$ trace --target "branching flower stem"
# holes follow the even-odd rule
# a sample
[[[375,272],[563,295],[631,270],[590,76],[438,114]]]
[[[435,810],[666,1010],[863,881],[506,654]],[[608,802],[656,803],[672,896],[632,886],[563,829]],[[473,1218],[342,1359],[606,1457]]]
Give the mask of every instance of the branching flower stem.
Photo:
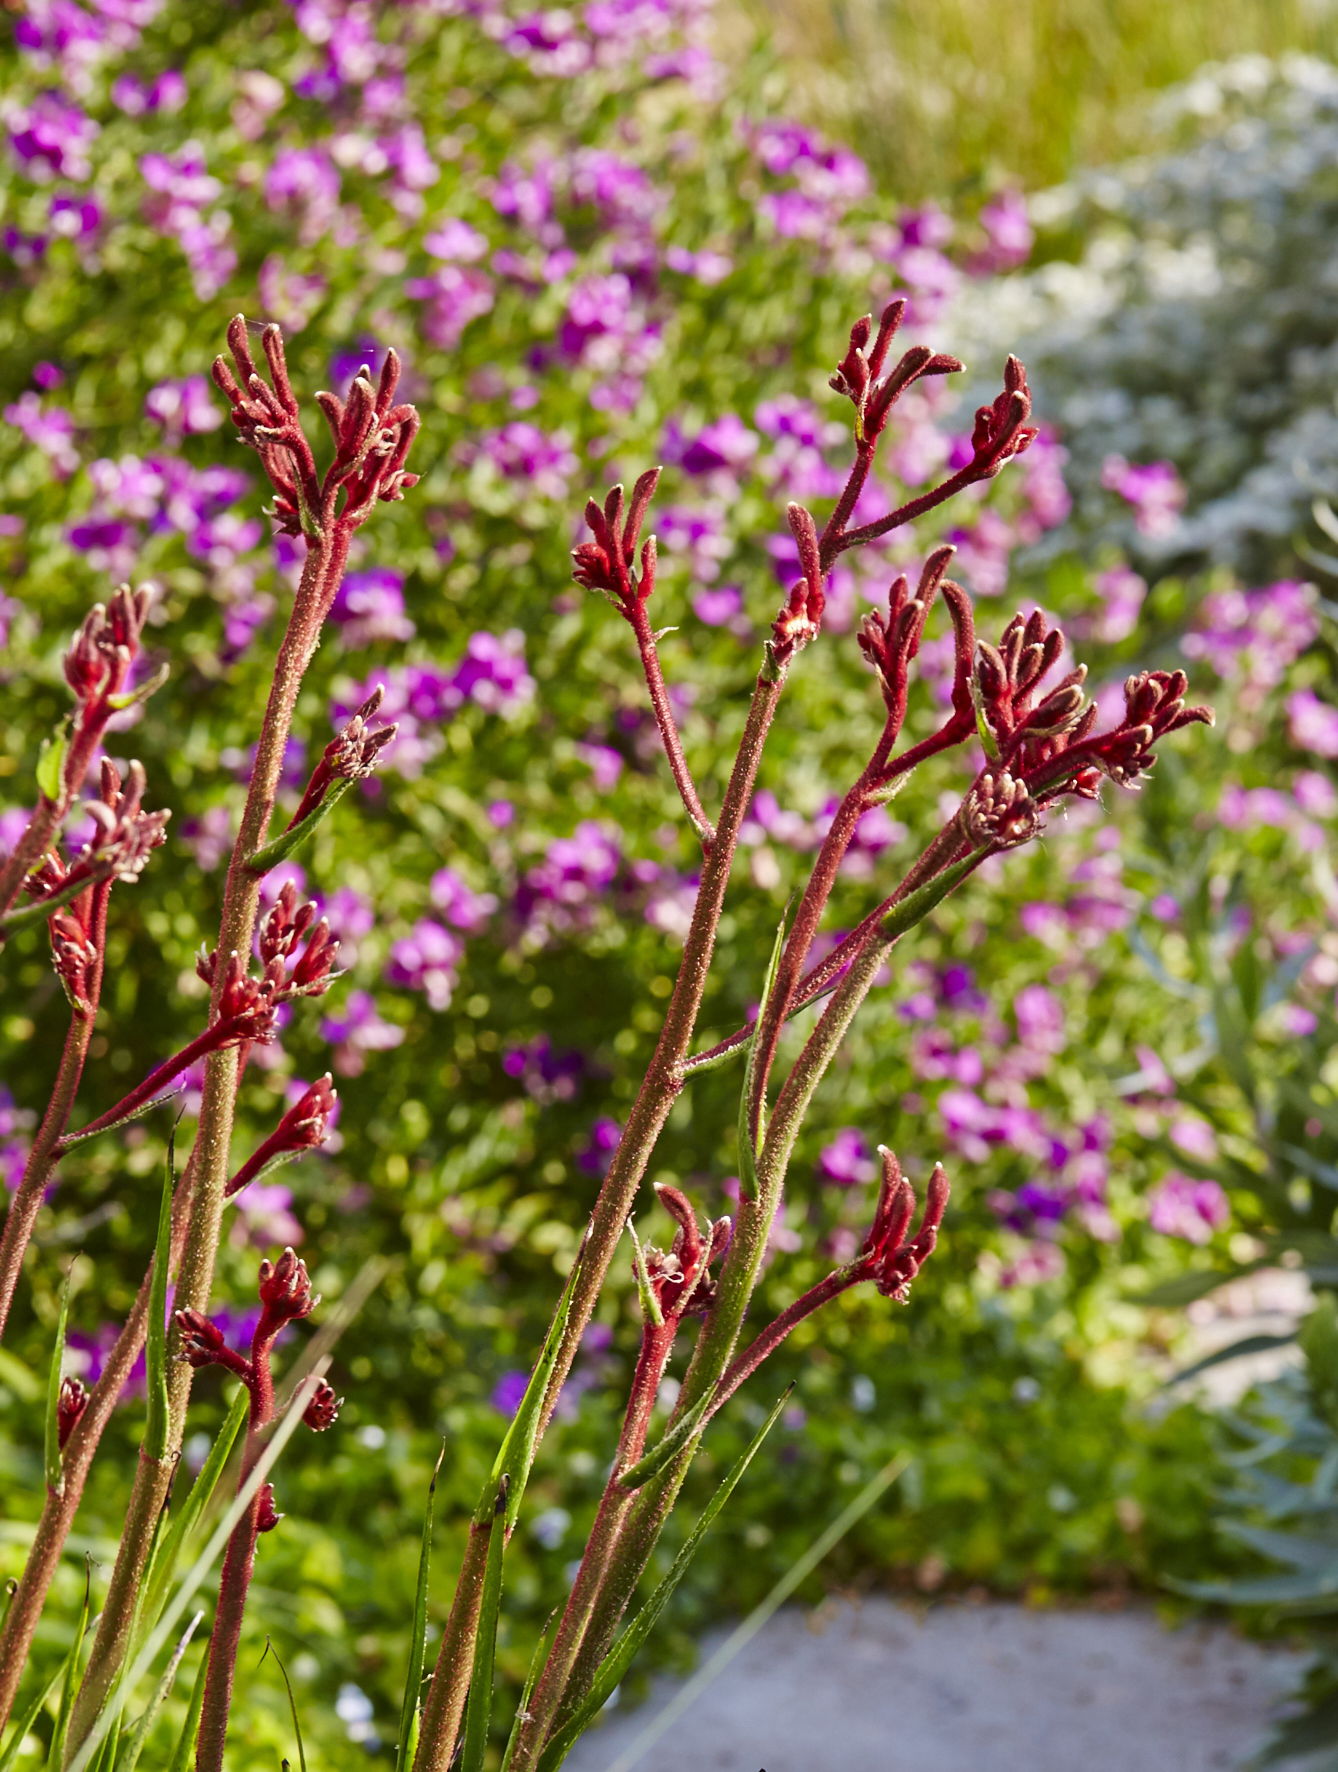
[[[715,840],[715,832],[701,801],[684,754],[658,654],[656,637],[651,628],[646,601],[638,599],[626,613],[635,635],[653,710],[674,781],[694,830],[708,855]]]
[[[93,887],[90,927],[96,957],[88,970],[84,996],[72,1005],[70,1021],[50,1100],[9,1207],[0,1238],[0,1338],[4,1332],[26,1249],[49,1181],[61,1153],[60,1143],[74,1106],[96,1020],[105,961],[106,921],[111,882],[106,880]]]
[[[785,669],[773,667],[769,657],[757,679],[741,744],[731,771],[713,843],[705,859],[697,899],[676,983],[655,1051],[596,1202],[578,1280],[544,1410],[546,1426],[596,1302],[655,1144],[684,1085],[682,1067],[695,1031],[739,833],[754,787],[763,748],[785,682]],[[471,1525],[465,1558],[424,1709],[414,1772],[446,1772],[463,1717],[491,1522]]]
[[[8,1717],[20,1684],[35,1629],[82,1497],[85,1482],[102,1435],[145,1340],[152,1275],[151,1264],[129,1314],[63,1450],[62,1466],[64,1481],[60,1494],[48,1490],[31,1549],[0,1637],[0,1728]],[[184,1238],[194,1174],[194,1162],[188,1161],[172,1204],[172,1257],[178,1261]],[[117,1615],[125,1615],[125,1607],[118,1606]]]

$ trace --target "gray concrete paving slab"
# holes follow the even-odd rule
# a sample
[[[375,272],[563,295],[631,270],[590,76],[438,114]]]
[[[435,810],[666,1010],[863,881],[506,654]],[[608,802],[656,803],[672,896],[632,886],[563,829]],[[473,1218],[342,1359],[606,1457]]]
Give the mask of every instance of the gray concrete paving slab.
[[[792,1608],[778,1614],[663,1737],[637,1760],[635,1772],[977,1772],[1232,1772],[1258,1747],[1278,1706],[1294,1691],[1305,1658],[1292,1649],[1246,1642],[1221,1625],[1196,1624],[1168,1633],[1149,1608],[1036,1611],[1005,1603],[933,1605],[925,1610],[876,1598],[856,1605],[831,1602],[814,1616]],[[569,1756],[567,1772],[611,1772],[679,1686],[661,1678],[645,1704],[631,1711],[615,1707]],[[703,1661],[727,1634],[720,1631],[702,1642]]]

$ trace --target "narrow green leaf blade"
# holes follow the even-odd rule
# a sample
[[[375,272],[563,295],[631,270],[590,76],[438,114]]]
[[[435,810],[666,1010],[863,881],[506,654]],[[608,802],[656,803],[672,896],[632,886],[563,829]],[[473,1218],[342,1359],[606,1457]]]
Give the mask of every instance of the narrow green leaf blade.
[[[33,1703],[26,1714],[20,1717],[0,1757],[0,1772],[9,1772],[17,1757],[20,1746],[37,1721],[50,1694],[64,1670],[66,1663],[62,1661],[51,1674],[45,1686],[41,1688]]]
[[[426,1610],[436,1482],[445,1454],[447,1444],[444,1440],[430,1482],[424,1516],[416,1589],[410,1656],[403,1696],[398,1742],[397,1766],[402,1772],[411,1765],[412,1741],[420,1706],[426,1639]]]
[[[520,1737],[520,1733],[538,1679],[555,1639],[564,1609],[559,1605],[551,1612],[534,1650],[506,1749],[503,1756],[500,1772],[508,1772]]]
[[[176,1520],[165,1535],[148,1586],[143,1615],[145,1630],[152,1630],[158,1621],[182,1546],[199,1521],[219,1482],[236,1439],[247,1419],[250,1401],[244,1388],[239,1387],[228,1414]]]
[[[73,1263],[61,1289],[57,1328],[48,1379],[45,1427],[45,1483],[53,1495],[62,1495],[64,1486],[63,1456],[59,1440],[59,1422],[58,1415]]]
[[[198,1668],[186,1717],[167,1772],[189,1772],[189,1768],[193,1765],[202,1709],[209,1657],[206,1643]]]
[[[618,1480],[621,1487],[632,1492],[642,1486],[667,1466],[696,1433],[712,1402],[714,1390],[705,1393],[679,1420],[650,1451],[621,1475]]]
[[[290,1706],[290,1712],[294,1728],[299,1762],[299,1772],[307,1772],[303,1739],[294,1695],[286,1669],[276,1650],[274,1650],[271,1639],[267,1636],[265,1654],[261,1657],[262,1663],[266,1655],[272,1655],[278,1667],[284,1682]]]
[[[145,1741],[175,1682],[180,1666],[193,1635],[204,1616],[203,1611],[197,1611],[176,1646],[160,1680],[145,1710],[136,1721],[116,1760],[115,1772],[134,1772]]]
[[[60,1705],[47,1759],[48,1772],[59,1772],[63,1760],[66,1735],[78,1677],[78,1660],[88,1623],[91,1583],[91,1560],[86,1560],[86,1580],[85,1593],[72,1647],[65,1663]]]
[[[892,908],[882,920],[880,928],[886,938],[899,938],[921,921],[977,866],[986,853],[988,846],[982,846],[943,870]]]
[[[757,1046],[755,1039],[748,1041],[746,1065],[741,1090],[737,1126],[737,1144],[741,1198],[754,1201],[757,1193],[756,1156],[765,1128],[765,1103],[761,1104],[758,1117],[758,1142],[754,1143],[751,1127],[751,1106],[756,1086],[757,1070]],[[763,984],[756,1025],[760,1025],[774,988],[776,976],[785,940],[787,915],[783,915],[778,925]]]
[[[474,1516],[477,1523],[484,1524],[490,1516],[497,1488],[504,1474],[508,1479],[507,1527],[508,1533],[514,1526],[533,1460],[544,1401],[561,1345],[583,1254],[578,1253],[560,1299],[540,1356],[516,1414],[503,1440]]]
[[[1163,1388],[1181,1383],[1214,1367],[1239,1357],[1273,1350],[1295,1344],[1298,1338],[1296,1333],[1278,1335],[1264,1334],[1250,1336],[1210,1354],[1169,1378]]]
[[[736,1464],[725,1477],[678,1554],[668,1573],[601,1663],[587,1695],[566,1725],[551,1738],[539,1759],[538,1772],[556,1772],[579,1737],[610,1698],[650,1634],[688,1568],[701,1543],[775,1423],[791,1394],[793,1385],[784,1392]]]
[[[337,778],[330,786],[321,802],[298,824],[281,834],[252,854],[246,864],[247,872],[257,876],[268,872],[291,855],[330,813],[351,784],[346,778]]]
[[[167,1378],[166,1323],[168,1271],[171,1258],[171,1219],[174,1182],[174,1127],[169,1133],[168,1146],[152,1270],[146,1340],[147,1412],[143,1449],[145,1457],[160,1463],[167,1455],[169,1436],[169,1404]]]
[[[485,1567],[472,1671],[466,1708],[464,1735],[460,1772],[482,1772],[491,1718],[497,1623],[500,1610],[508,1505],[508,1479],[504,1473],[497,1488]]]

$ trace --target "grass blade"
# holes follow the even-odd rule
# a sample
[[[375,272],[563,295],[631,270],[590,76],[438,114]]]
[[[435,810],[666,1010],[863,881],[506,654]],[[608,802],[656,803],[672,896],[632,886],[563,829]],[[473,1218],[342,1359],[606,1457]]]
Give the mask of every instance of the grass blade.
[[[267,1636],[265,1651],[261,1658],[261,1666],[266,1656],[272,1655],[283,1678],[288,1698],[296,1739],[299,1764],[299,1772],[307,1772],[303,1740],[294,1696],[290,1681],[283,1663],[273,1647],[271,1639]],[[284,1766],[289,1763],[285,1759]]]
[[[582,1253],[578,1252],[535,1368],[516,1414],[500,1448],[474,1516],[476,1524],[485,1525],[492,1513],[496,1494],[504,1476],[508,1484],[506,1527],[508,1533],[513,1529],[533,1461],[545,1396],[557,1359],[581,1265]]]
[[[447,1447],[444,1440],[430,1482],[424,1517],[417,1580],[410,1654],[402,1704],[396,1764],[401,1769],[411,1766],[419,1710],[425,1657],[427,1596],[436,1482]]]
[[[61,1290],[57,1328],[48,1379],[45,1426],[45,1478],[47,1487],[54,1496],[61,1496],[64,1487],[63,1455],[59,1439],[59,1404],[73,1263],[71,1263]]]
[[[911,1462],[908,1453],[898,1453],[861,1491],[775,1585],[753,1611],[620,1756],[608,1772],[629,1772],[651,1747],[694,1705],[705,1689],[775,1613],[840,1540],[876,1502]]]
[[[253,1469],[222,1516],[190,1571],[135,1657],[132,1665],[71,1762],[66,1772],[87,1772],[100,1746],[119,1718],[124,1695],[133,1689],[148,1670],[226,1546],[228,1540],[300,1422],[305,1409],[329,1365],[328,1359],[320,1361],[296,1392],[284,1416],[276,1424]]]
[[[170,1260],[172,1198],[174,1190],[174,1146],[175,1130],[174,1126],[168,1135],[168,1147],[152,1271],[146,1340],[147,1392],[147,1414],[143,1450],[147,1458],[160,1462],[166,1457],[169,1437],[169,1411],[166,1351],[166,1306],[168,1271]]]
[[[649,1452],[618,1477],[620,1487],[633,1492],[660,1472],[682,1449],[696,1433],[712,1402],[715,1394],[713,1389],[707,1391],[679,1420]]]
[[[757,1044],[755,1039],[748,1042],[745,1070],[741,1089],[737,1127],[737,1143],[741,1197],[750,1201],[755,1200],[757,1191],[756,1152],[764,1132],[765,1102],[760,1104],[758,1120],[758,1138],[755,1145],[750,1124],[751,1104],[756,1081]],[[772,992],[785,940],[787,910],[778,925],[764,980],[755,1026],[761,1025]]]
[[[66,1665],[63,1661],[51,1674],[45,1686],[41,1688],[30,1709],[15,1725],[9,1741],[0,1757],[0,1772],[10,1772],[21,1745],[38,1719],[49,1695],[54,1688]]]
[[[239,1387],[228,1414],[195,1481],[179,1516],[167,1533],[149,1579],[143,1617],[146,1629],[153,1629],[164,1604],[179,1553],[186,1539],[198,1523],[214,1493],[234,1444],[247,1418],[250,1400],[244,1388]]]
[[[460,1772],[482,1772],[491,1718],[497,1625],[501,1602],[503,1563],[506,1537],[505,1522],[508,1511],[508,1477],[503,1473],[496,1493],[484,1575],[472,1673],[467,1702]]]
[[[186,1717],[167,1772],[188,1772],[194,1762],[196,1746],[202,1710],[209,1657],[206,1645],[199,1664]]]
[[[792,1385],[782,1395],[738,1461],[724,1478],[679,1552],[666,1576],[614,1645],[597,1670],[589,1692],[568,1722],[548,1742],[538,1762],[538,1772],[556,1772],[577,1740],[611,1696],[649,1636],[687,1570],[702,1541],[748,1467],[791,1395]]]
[[[500,1772],[508,1772],[539,1675],[555,1640],[563,1609],[559,1605],[551,1612],[534,1650],[508,1743],[503,1757]]]
[[[181,1663],[194,1633],[204,1616],[203,1610],[196,1612],[177,1644],[149,1703],[133,1727],[115,1763],[115,1772],[133,1772],[143,1747],[144,1742],[173,1686]]]
[[[88,1622],[91,1584],[91,1558],[86,1558],[86,1582],[84,1599],[72,1647],[64,1666],[64,1679],[56,1723],[47,1758],[48,1772],[58,1772],[63,1760],[67,1730],[78,1677],[78,1661]]]

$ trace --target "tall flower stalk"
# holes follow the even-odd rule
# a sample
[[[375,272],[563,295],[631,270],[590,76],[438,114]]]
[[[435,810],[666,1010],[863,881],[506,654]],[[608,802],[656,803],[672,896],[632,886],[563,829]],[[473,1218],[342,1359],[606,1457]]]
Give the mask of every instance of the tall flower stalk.
[[[543,1643],[507,1748],[503,1772],[554,1772],[662,1607],[676,1575],[617,1643],[618,1630],[710,1420],[800,1324],[858,1284],[901,1303],[937,1245],[949,1200],[948,1176],[935,1164],[920,1207],[894,1153],[883,1146],[880,1196],[862,1248],[748,1338],[743,1333],[803,1122],[859,1010],[899,944],[985,862],[1032,841],[1063,797],[1098,798],[1103,777],[1129,787],[1155,762],[1154,744],[1210,711],[1185,705],[1182,672],[1131,676],[1122,720],[1100,734],[1081,666],[1050,682],[1066,643],[1040,612],[1008,622],[996,643],[978,639],[970,596],[947,576],[953,549],[933,549],[915,578],[900,573],[857,637],[884,706],[877,741],[838,804],[790,923],[777,934],[755,1020],[703,1052],[693,1049],[737,847],[773,721],[799,654],[820,638],[829,574],[843,553],[882,538],[967,487],[994,477],[1037,437],[1024,368],[1010,357],[999,396],[976,414],[969,460],[947,479],[886,516],[851,528],[895,402],[921,378],[957,372],[957,359],[916,346],[890,361],[904,303],[855,325],[831,386],[853,404],[854,462],[825,525],[798,503],[786,512],[801,569],[769,631],[719,810],[710,812],[686,761],[652,623],[657,543],[645,530],[659,470],[585,508],[590,538],[573,551],[576,582],[605,595],[631,627],[668,766],[703,856],[700,883],[664,1023],[519,1410],[478,1501],[436,1662],[420,1700],[426,1617],[426,1538],[402,1735],[416,1772],[483,1772],[505,1556],[537,1447],[619,1249],[629,1245],[643,1329],[621,1433],[596,1518],[565,1607]],[[100,989],[111,881],[136,876],[162,837],[164,814],[143,813],[144,771],[101,762],[92,838],[67,867],[52,844],[127,688],[147,602],[125,591],[88,619],[66,667],[79,704],[68,748],[47,764],[38,811],[1,878],[0,933],[44,917],[73,1018],[51,1103],[0,1243],[0,1321],[14,1289],[44,1185],[72,1142],[111,1132],[164,1099],[189,1065],[205,1062],[198,1134],[180,1180],[164,1190],[154,1259],[100,1381],[89,1393],[53,1366],[46,1506],[0,1640],[0,1718],[6,1716],[101,1433],[139,1347],[149,1344],[150,1421],[100,1622],[69,1718],[64,1761],[87,1762],[122,1672],[146,1633],[146,1598],[162,1594],[156,1549],[196,1368],[217,1364],[243,1385],[247,1420],[240,1485],[253,1482],[276,1411],[270,1357],[279,1330],[315,1307],[305,1268],[290,1248],[259,1268],[260,1317],[248,1353],[231,1348],[207,1311],[224,1202],[274,1163],[322,1142],[335,1102],[328,1075],[312,1086],[241,1166],[231,1163],[234,1104],[253,1046],[273,1039],[278,1007],[333,983],[338,943],[290,882],[261,919],[261,882],[327,815],[350,782],[370,774],[395,728],[373,726],[381,694],[373,692],[326,748],[286,829],[269,834],[298,694],[345,570],[352,536],[378,502],[402,497],[418,414],[395,399],[400,366],[391,351],[377,385],[359,374],[346,401],[316,396],[333,436],[333,463],[318,472],[275,326],[263,330],[264,376],[238,316],[214,372],[241,440],[257,452],[271,484],[279,530],[305,542],[306,561],[276,665],[225,893],[217,944],[198,963],[211,997],[204,1027],[98,1118],[69,1131]],[[671,1109],[697,1074],[740,1061],[738,1214],[704,1224],[681,1189],[655,1189],[676,1228],[670,1248],[641,1247],[631,1216]],[[968,746],[973,775],[957,807],[910,868],[822,959],[814,951],[838,874],[864,816],[895,793],[920,762]],[[197,1772],[222,1772],[242,1624],[259,1538],[280,1519],[267,1483],[242,1507],[225,1552],[199,1713]],[[936,732],[903,746],[913,668],[935,600],[942,598],[953,630],[954,674],[949,711]],[[671,1353],[698,1324],[679,1397],[662,1439],[648,1445],[653,1412]],[[816,1011],[796,1057],[780,1075],[785,1029],[807,1008]],[[309,1426],[330,1427],[339,1402],[323,1384],[305,1408]],[[175,1271],[174,1317],[164,1324],[167,1277]]]

